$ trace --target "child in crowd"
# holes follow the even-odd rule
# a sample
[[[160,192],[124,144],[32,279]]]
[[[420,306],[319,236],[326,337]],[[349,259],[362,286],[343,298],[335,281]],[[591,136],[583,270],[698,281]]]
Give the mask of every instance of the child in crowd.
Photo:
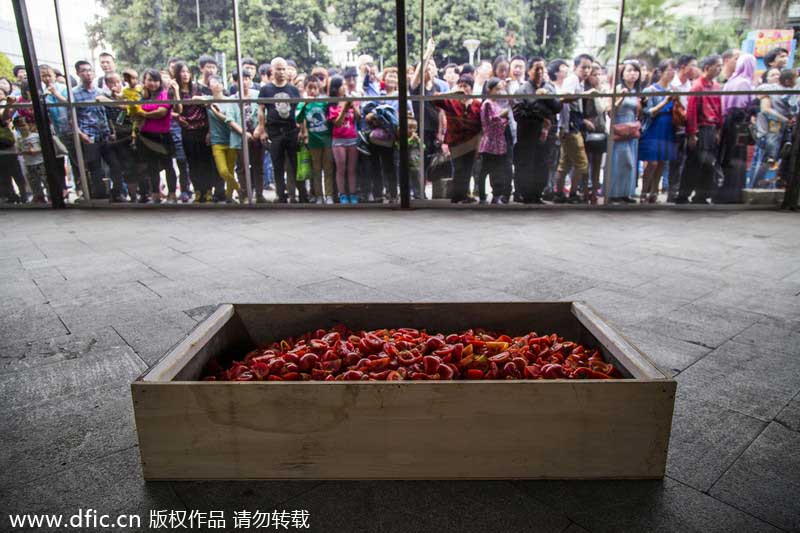
[[[489,174],[492,187],[492,204],[500,203],[505,204],[509,203],[509,197],[507,193],[510,188],[512,172],[510,161],[507,156],[508,146],[506,131],[509,120],[509,108],[503,109],[497,100],[486,98],[481,106],[481,121],[483,134],[481,138],[479,149],[483,175]],[[497,77],[492,77],[485,83],[484,96],[503,94],[505,87],[505,82]]]
[[[181,104],[172,107],[170,133],[175,152],[175,159],[177,162],[180,182],[181,200],[185,204],[189,199],[189,173],[187,157],[183,145],[181,125],[178,119],[182,110]],[[166,203],[171,204],[177,203],[177,198],[176,194],[178,177],[173,166],[170,164],[166,170],[168,191],[168,195]],[[171,72],[162,69],[161,73],[163,84],[168,90],[170,99],[180,99],[180,89],[177,83],[172,77]]]
[[[332,140],[332,151],[336,166],[336,178],[340,204],[358,204],[358,199],[356,188],[356,174],[358,158],[358,138],[355,124],[360,119],[359,104],[348,100],[343,104],[330,104],[327,118],[333,123]],[[340,76],[333,76],[330,82],[329,96],[334,98],[346,96],[347,86],[344,79]]]
[[[241,198],[242,192],[235,175],[235,165],[242,147],[242,136],[244,132],[241,123],[241,112],[237,103],[211,103],[207,109],[210,131],[210,139],[213,157],[218,173],[224,181],[226,188],[225,194],[227,203],[233,203],[233,193],[238,192]],[[220,100],[227,99],[224,93],[224,86],[220,77],[210,76],[208,80],[212,96],[194,96],[193,99],[215,99]]]
[[[46,179],[46,174],[40,141],[37,129],[35,123],[28,122],[21,116],[16,116],[13,121],[14,127],[17,133],[17,141],[18,153],[22,155],[30,188],[33,194],[33,203],[45,203],[44,188],[44,182]]]
[[[412,114],[409,114],[408,123],[408,141],[409,163],[409,175],[411,180],[418,179],[420,168],[421,157],[420,148],[421,142],[417,131],[418,125]]]
[[[327,117],[327,103],[321,102],[305,102],[298,105],[296,114],[296,118],[301,130],[301,141],[307,144],[311,157],[313,193],[316,197],[316,204],[333,204],[333,183],[334,179],[333,160],[331,145],[331,132]],[[318,98],[322,83],[313,75],[306,80],[306,89],[308,98]],[[324,193],[322,178],[324,171]]]
[[[135,102],[142,100],[143,89],[138,80],[138,73],[132,69],[125,69],[122,74],[125,85],[122,91],[123,100]],[[128,114],[133,124],[133,132],[132,137],[135,141],[138,132],[143,122],[143,117],[140,115],[142,110],[141,105],[130,105],[127,109]]]

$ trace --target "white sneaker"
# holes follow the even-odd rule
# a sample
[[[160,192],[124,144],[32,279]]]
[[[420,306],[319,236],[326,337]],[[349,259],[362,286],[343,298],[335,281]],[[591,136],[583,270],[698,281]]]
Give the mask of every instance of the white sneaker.
[[[329,195],[330,196],[325,196],[325,200],[324,201],[326,205],[333,205],[334,203],[333,197]]]
[[[374,197],[373,193],[369,193],[368,195],[367,202],[369,202],[371,203],[375,201],[375,197]]]
[[[317,197],[315,203],[318,205],[322,205],[324,202],[323,198],[320,196],[321,197]]]

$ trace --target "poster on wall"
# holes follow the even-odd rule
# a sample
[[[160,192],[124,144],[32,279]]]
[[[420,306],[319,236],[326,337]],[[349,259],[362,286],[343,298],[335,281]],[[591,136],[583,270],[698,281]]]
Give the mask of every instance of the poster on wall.
[[[757,60],[757,72],[763,72],[766,68],[763,58],[770,50],[777,47],[784,48],[789,51],[789,57],[788,66],[792,66],[794,63],[796,48],[796,42],[794,36],[794,30],[788,29],[766,29],[750,31],[742,44],[742,52],[753,54]]]

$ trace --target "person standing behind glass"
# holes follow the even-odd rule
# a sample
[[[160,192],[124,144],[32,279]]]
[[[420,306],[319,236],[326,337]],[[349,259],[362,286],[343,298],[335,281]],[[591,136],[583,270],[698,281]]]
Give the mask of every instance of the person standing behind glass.
[[[647,98],[644,110],[644,120],[642,136],[639,142],[639,160],[646,162],[643,175],[640,203],[657,203],[658,188],[666,163],[675,160],[677,156],[677,147],[672,115],[674,104],[678,97],[674,96],[651,96]],[[671,60],[663,60],[653,74],[657,80],[642,92],[648,93],[657,92],[669,92],[670,85],[675,75],[675,62]]]
[[[568,200],[564,197],[566,177],[572,172],[569,202],[574,203],[582,202],[578,194],[579,185],[588,182],[589,166],[583,135],[586,129],[583,112],[583,99],[579,96],[585,93],[584,84],[591,74],[594,59],[589,54],[580,54],[573,60],[574,72],[564,80],[559,93],[570,96],[564,100],[560,117],[561,145],[561,150],[556,181],[557,196],[554,201],[562,203]]]
[[[707,205],[715,174],[715,165],[719,149],[719,130],[722,124],[721,98],[717,96],[693,96],[689,96],[687,111],[687,161],[681,180],[679,196],[676,200],[676,204],[689,204],[689,196],[694,192],[692,203]],[[703,59],[701,66],[703,74],[693,84],[690,92],[720,91],[720,87],[716,80],[722,68],[722,61],[720,55],[712,55]]]
[[[560,158],[560,152],[561,148],[560,135],[562,118],[565,114],[562,104],[562,108],[557,119],[551,124],[547,139],[547,157],[549,173],[547,185],[545,191],[542,195],[542,200],[555,200],[557,197],[560,202],[563,195],[557,189],[557,169]],[[569,74],[569,67],[567,62],[561,59],[557,59],[550,62],[547,66],[547,78],[552,84],[557,94],[561,93],[564,81]]]
[[[299,129],[295,118],[297,103],[279,103],[259,104],[259,125],[254,134],[261,139],[262,144],[269,150],[273,164],[278,203],[295,202],[298,141]],[[280,57],[275,57],[271,63],[272,81],[261,87],[258,98],[289,99],[300,99],[300,94],[297,88],[291,84],[287,76],[287,61]],[[288,170],[285,166],[288,161]]]
[[[412,196],[416,199],[425,197],[425,181],[428,176],[427,170],[433,156],[443,140],[443,133],[440,127],[438,109],[429,101],[422,103],[422,111],[424,115],[424,126],[421,138],[424,145],[424,178],[421,184],[418,176],[413,176],[411,182]],[[416,66],[414,76],[409,85],[409,92],[426,96],[430,96],[442,92],[437,85],[435,75],[437,69],[430,67],[435,49],[435,43],[433,39],[429,39],[423,61]],[[414,108],[415,118],[419,124],[421,119],[419,106],[415,104]]]
[[[637,61],[628,61],[620,69],[621,82],[617,87],[617,92],[622,95],[615,102],[616,111],[614,127],[628,124],[631,131],[622,137],[615,134],[612,156],[609,197],[610,202],[635,203],[634,195],[638,179],[638,136],[634,130],[638,118],[640,107],[639,97],[626,95],[631,92],[639,92],[641,71]]]
[[[164,103],[142,103],[140,115],[145,118],[138,136],[140,153],[146,162],[150,188],[150,195],[149,202],[145,194],[140,201],[157,204],[161,202],[160,172],[172,166],[172,158],[174,154],[174,146],[170,132],[172,117],[172,105]],[[143,85],[143,101],[164,101],[170,99],[168,88],[164,83],[160,71],[153,69],[146,69],[142,77]]]
[[[497,100],[486,98],[481,105],[480,117],[483,134],[480,140],[479,151],[482,163],[482,172],[489,175],[492,188],[492,204],[508,204],[512,173],[511,162],[508,156],[508,139],[506,132],[508,125],[509,108],[503,109]],[[504,94],[505,90],[505,82],[498,78],[494,77],[488,80],[484,87],[484,96],[490,96]]]
[[[560,100],[553,98],[516,100],[513,108],[518,123],[516,169],[516,184],[520,189],[523,204],[541,204],[543,191],[549,179],[551,162],[549,154],[551,138],[553,135],[551,126],[557,123],[557,118],[562,106]],[[520,87],[515,94],[554,95],[557,89],[547,80],[545,60],[539,56],[530,59],[528,71],[529,80]]]
[[[600,194],[600,178],[603,156],[607,149],[606,120],[607,112],[610,102],[608,98],[590,97],[583,100],[584,111],[584,122],[586,126],[585,143],[589,165],[591,185],[586,183],[590,204],[595,205]],[[594,62],[589,78],[585,81],[585,90],[587,94],[606,93],[610,92],[606,85],[601,84],[601,76],[602,66]]]
[[[254,102],[246,102],[244,106],[244,114],[243,118],[246,132],[246,138],[243,142],[243,146],[239,156],[237,168],[240,187],[240,200],[244,203],[250,203],[253,199],[247,197],[247,188],[244,158],[244,149],[248,149],[248,156],[251,173],[251,184],[254,195],[254,202],[259,203],[265,203],[266,201],[263,196],[263,168],[264,148],[259,137],[254,134],[258,126],[258,104]],[[242,99],[247,100],[256,100],[259,94],[253,87],[251,70],[244,67],[240,77],[237,72],[232,73],[235,84],[240,82]]]
[[[44,99],[55,134],[67,150],[74,176],[79,175],[73,135],[67,106],[59,106],[55,104],[65,104],[68,100],[68,94],[66,86],[56,81],[56,75],[54,69],[47,65],[40,65],[40,72],[42,87],[42,92],[45,96]],[[68,196],[67,173],[65,168],[61,177],[63,185],[63,195],[66,200]]]
[[[764,180],[770,169],[777,170],[779,166],[781,148],[784,143],[788,127],[796,122],[797,103],[791,95],[765,95],[760,97],[760,112],[756,120],[757,144],[756,152],[751,170],[750,187],[763,187],[767,184]],[[784,90],[794,88],[797,78],[797,73],[791,69],[784,69],[777,77],[771,76],[772,83],[761,85],[758,90]],[[774,187],[775,179],[770,188]]]
[[[118,173],[124,180],[134,201],[141,174],[141,163],[135,156],[133,145],[133,123],[126,107],[116,106],[107,106],[106,111],[116,137],[114,142],[109,143],[110,150],[116,155],[116,160],[120,167]],[[104,79],[107,96],[98,97],[99,101],[125,101],[123,94],[123,85],[121,76],[115,72],[108,72]],[[112,202],[123,202],[127,201],[121,181],[113,184],[112,193]]]
[[[755,99],[751,93],[741,95],[726,95],[721,98],[723,122],[720,144],[720,164],[725,177],[721,187],[714,192],[714,203],[740,203],[742,199],[742,191],[746,185],[748,148],[750,135],[749,128],[754,111],[751,105]],[[743,54],[737,60],[734,72],[723,87],[724,91],[748,92],[754,90],[753,81],[756,65],[756,58],[750,54]]]
[[[360,117],[359,103],[348,100],[343,103],[333,103],[328,106],[327,117],[332,126],[332,151],[336,166],[336,183],[339,195],[340,204],[355,204],[359,203],[356,191],[356,178],[358,157],[356,123]],[[342,98],[346,96],[346,88],[344,79],[339,76],[333,76],[330,81],[329,98]]]
[[[109,123],[105,108],[101,105],[76,107],[75,111],[77,118],[79,135],[82,143],[84,161],[89,177],[90,196],[94,199],[108,199],[108,193],[103,182],[104,176],[102,160],[106,159],[109,169],[118,169],[119,165],[113,160],[114,154],[109,148],[109,142],[114,141],[115,137]],[[76,72],[80,79],[80,84],[73,92],[74,102],[96,102],[101,93],[94,85],[94,72],[90,63],[86,61],[78,61],[75,66]],[[121,177],[117,175],[111,175],[112,183],[118,183]]]
[[[444,110],[448,126],[445,141],[443,148],[450,154],[453,166],[453,190],[450,203],[474,203],[475,199],[468,196],[470,177],[474,164],[476,149],[481,133],[481,102],[478,98],[465,100],[451,99],[434,101],[434,105],[438,108]],[[461,75],[452,94],[472,95],[474,81],[471,75]]]
[[[681,176],[685,165],[687,151],[686,140],[685,115],[688,104],[688,96],[679,95],[674,104],[678,109],[674,112],[673,117],[680,117],[677,121],[673,120],[673,125],[675,129],[675,140],[677,147],[676,158],[669,162],[669,189],[667,202],[674,202],[679,192]],[[677,72],[670,86],[671,91],[678,93],[684,93],[690,90],[693,82],[699,75],[699,70],[697,66],[697,59],[693,54],[679,56],[677,63]]]
[[[234,203],[233,192],[239,193],[239,198],[243,198],[243,192],[235,177],[235,165],[243,145],[243,138],[246,134],[241,125],[242,121],[241,112],[238,104],[231,102],[211,103],[207,108],[212,153],[219,177],[225,182],[225,203]],[[208,80],[212,95],[195,97],[197,99],[209,99],[222,100],[229,99],[224,94],[225,89],[223,80],[216,76],[211,76]]]

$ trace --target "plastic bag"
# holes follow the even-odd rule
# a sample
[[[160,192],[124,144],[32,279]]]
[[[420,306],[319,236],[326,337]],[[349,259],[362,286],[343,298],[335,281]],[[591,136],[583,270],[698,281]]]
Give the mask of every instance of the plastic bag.
[[[312,169],[311,166],[311,158],[310,153],[306,146],[301,146],[298,151],[297,156],[297,164],[296,181],[304,181],[310,178]]]

